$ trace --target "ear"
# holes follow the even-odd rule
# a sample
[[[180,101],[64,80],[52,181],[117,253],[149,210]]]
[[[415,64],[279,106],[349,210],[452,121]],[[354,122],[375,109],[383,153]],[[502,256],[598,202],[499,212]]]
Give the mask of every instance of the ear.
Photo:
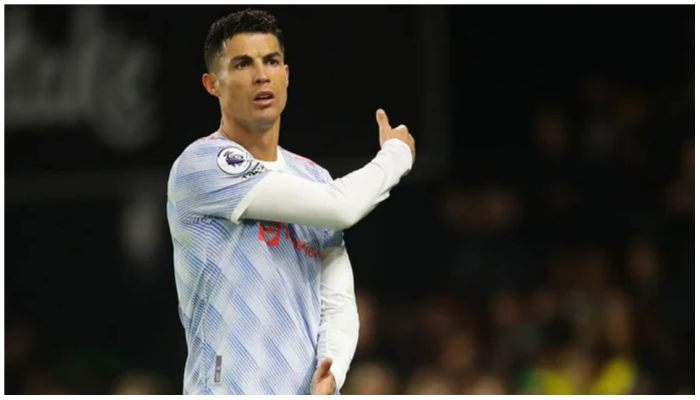
[[[202,81],[203,85],[209,94],[216,97],[220,96],[218,85],[218,81],[215,75],[209,73],[205,73],[202,77]]]
[[[289,83],[289,66],[287,65],[285,65],[285,69],[287,81],[286,82],[286,86],[288,89]]]

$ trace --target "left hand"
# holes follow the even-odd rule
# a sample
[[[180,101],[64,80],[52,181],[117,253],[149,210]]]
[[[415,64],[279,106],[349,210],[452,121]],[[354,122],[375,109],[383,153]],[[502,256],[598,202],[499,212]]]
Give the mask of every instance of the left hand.
[[[334,375],[329,371],[332,364],[332,358],[326,358],[319,366],[313,375],[311,391],[311,395],[334,395],[336,391],[336,383]]]

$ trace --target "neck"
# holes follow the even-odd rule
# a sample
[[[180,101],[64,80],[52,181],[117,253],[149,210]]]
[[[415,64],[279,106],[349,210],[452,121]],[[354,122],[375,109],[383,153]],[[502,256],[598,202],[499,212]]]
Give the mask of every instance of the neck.
[[[276,161],[277,157],[277,149],[279,138],[280,122],[281,118],[278,118],[271,126],[265,127],[254,127],[240,123],[231,118],[224,116],[222,120],[220,130],[221,134],[243,146],[255,158],[262,161]]]

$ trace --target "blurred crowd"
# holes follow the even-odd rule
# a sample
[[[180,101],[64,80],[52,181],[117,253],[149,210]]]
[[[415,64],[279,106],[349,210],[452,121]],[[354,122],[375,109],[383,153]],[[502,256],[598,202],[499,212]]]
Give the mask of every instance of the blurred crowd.
[[[443,289],[426,297],[387,299],[380,293],[358,292],[361,326],[360,345],[343,393],[355,394],[694,394],[694,80],[671,96],[651,95],[614,85],[600,77],[590,77],[577,94],[556,105],[544,105],[533,117],[528,136],[532,147],[512,153],[523,157],[516,168],[500,173],[499,179],[484,185],[455,183],[444,190],[438,203],[450,249],[444,261],[448,269]]]
[[[448,244],[444,257],[425,267],[445,275],[439,291],[403,298],[369,289],[358,280],[357,299],[361,322],[359,346],[343,394],[694,394],[694,82],[672,96],[652,96],[617,87],[601,78],[588,79],[574,100],[543,106],[522,129],[531,145],[511,152],[516,159],[500,177],[478,185],[456,181],[441,188],[435,204],[443,226],[439,241]],[[119,346],[54,351],[61,344],[36,338],[43,329],[26,319],[13,319],[6,326],[6,393],[41,394],[111,393],[116,394],[180,394],[182,353],[166,368],[136,365],[121,353]],[[177,342],[182,347],[182,332],[176,327],[162,346]]]

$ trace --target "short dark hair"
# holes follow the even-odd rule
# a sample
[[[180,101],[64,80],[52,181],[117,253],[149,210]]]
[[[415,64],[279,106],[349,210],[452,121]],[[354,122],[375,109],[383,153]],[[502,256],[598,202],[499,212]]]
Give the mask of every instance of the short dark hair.
[[[283,54],[284,52],[283,32],[278,26],[276,18],[271,14],[265,11],[252,9],[245,9],[245,10],[229,14],[221,18],[212,24],[205,41],[204,48],[204,56],[207,70],[212,73],[215,69],[217,59],[223,50],[223,42],[238,34],[245,33],[254,33],[273,34],[278,40]]]

